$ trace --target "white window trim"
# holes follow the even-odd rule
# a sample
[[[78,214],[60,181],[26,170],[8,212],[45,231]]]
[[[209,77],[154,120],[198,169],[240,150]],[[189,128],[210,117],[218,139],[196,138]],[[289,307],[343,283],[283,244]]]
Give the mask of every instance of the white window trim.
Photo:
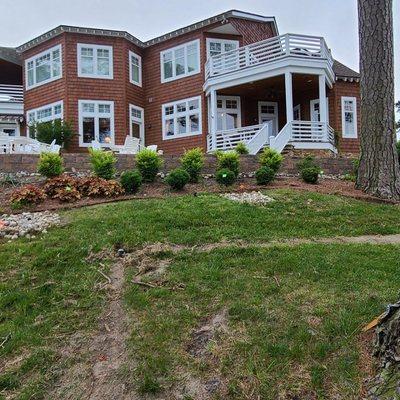
[[[82,99],[78,101],[79,128],[79,147],[91,147],[91,143],[83,143],[83,119],[85,116],[94,117],[95,119],[95,140],[99,141],[98,136],[99,132],[98,119],[102,117],[110,117],[110,123],[112,134],[110,143],[100,143],[100,146],[105,147],[109,147],[115,145],[115,137],[114,114],[114,101],[102,100],[98,100]],[[82,103],[95,103],[95,113],[86,113],[82,112]],[[102,114],[97,112],[96,108],[99,104],[103,104],[110,105],[110,114]]]
[[[59,44],[43,51],[25,60],[25,85],[26,91],[43,85],[54,81],[62,78],[63,72],[62,64],[63,64],[62,46]],[[58,49],[60,53],[60,75],[52,77],[42,82],[36,83],[36,79],[35,66],[34,69],[34,79],[35,83],[29,86],[28,83],[28,63],[32,61],[35,63],[36,59],[46,54],[50,53],[52,58],[52,53]],[[51,69],[51,75],[52,73],[52,67]]]
[[[197,39],[192,41],[184,43],[180,45],[164,50],[160,52],[161,79],[161,83],[165,83],[190,76],[200,73],[201,69],[200,62],[201,64],[200,51],[200,41],[201,40]],[[187,47],[193,43],[197,43],[197,47],[198,67],[197,69],[191,72],[186,72],[183,74],[178,76],[174,75],[175,73],[175,67],[173,63],[173,76],[169,78],[164,78],[164,67],[163,56],[165,53],[172,52],[180,48],[184,48],[185,69],[187,66]]]
[[[33,113],[34,111],[35,115],[35,119],[34,122],[37,123],[48,122],[53,121],[60,118],[63,119],[63,101],[60,101],[52,103],[33,109],[27,110],[26,115],[26,119],[28,127],[30,125],[29,114]],[[38,119],[37,120],[36,116],[38,112],[51,107],[52,113],[53,114],[49,117]],[[59,105],[61,105],[61,114],[59,115],[54,115],[54,108]]]
[[[144,110],[142,107],[134,105],[135,104],[129,104],[129,116],[130,126],[129,133],[132,138],[132,122],[137,122],[141,124],[140,129],[140,145],[143,146],[145,145],[145,136],[144,115]],[[132,114],[132,109],[137,109],[141,111],[141,118],[133,117]]]
[[[131,83],[140,87],[142,87],[142,57],[136,53],[132,52],[134,51],[129,51],[129,77],[130,83]],[[133,69],[131,59],[132,56],[138,58],[139,62],[139,82],[135,82],[132,78],[132,71]]]
[[[230,44],[234,43],[237,44],[237,48],[239,48],[239,40],[223,39],[217,38],[213,38],[210,37],[206,38],[207,55],[207,59],[211,58],[210,57],[210,43],[213,42],[217,42],[223,44],[229,43]]]
[[[342,137],[345,138],[354,139],[358,137],[357,116],[357,98],[355,97],[342,96],[341,99],[341,111],[342,131]],[[354,105],[354,112],[353,110],[354,118],[354,134],[347,134],[345,131],[345,114],[344,105],[345,101],[353,101]]]
[[[82,78],[105,79],[113,79],[113,47],[108,45],[100,45],[81,43],[77,43],[77,76]],[[110,54],[109,65],[109,76],[103,75],[99,75],[95,72],[92,74],[86,74],[81,72],[81,48],[91,48],[95,51],[93,53],[94,67],[94,71],[97,71],[97,49],[105,49],[109,50]]]
[[[202,101],[201,96],[198,96],[190,98],[182,99],[173,102],[162,104],[161,109],[162,107],[162,126],[163,140],[181,139],[182,138],[200,135],[202,134]],[[165,113],[165,108],[170,106],[174,106],[179,103],[192,101],[193,100],[198,100],[199,104],[199,107],[196,112],[192,112],[186,111],[187,115],[197,113],[199,114],[199,128],[198,132],[189,132],[189,133],[170,136],[166,136],[165,125],[165,120],[174,118],[174,127],[178,126],[177,125],[177,117],[176,113],[166,116]]]

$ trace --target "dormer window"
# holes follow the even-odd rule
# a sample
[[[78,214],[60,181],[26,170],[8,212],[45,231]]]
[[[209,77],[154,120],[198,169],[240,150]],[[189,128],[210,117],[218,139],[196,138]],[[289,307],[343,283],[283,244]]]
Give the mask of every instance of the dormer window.
[[[30,89],[47,83],[55,80],[61,78],[62,74],[62,69],[61,62],[62,64],[61,45],[57,45],[30,58],[25,61],[26,83],[26,89]]]
[[[112,46],[87,44],[77,43],[78,65],[78,77],[106,79],[113,79],[113,50]]]
[[[231,40],[212,38],[208,38],[206,39],[207,49],[207,58],[218,55],[222,54],[222,53],[237,49],[239,46],[239,41],[235,40]]]

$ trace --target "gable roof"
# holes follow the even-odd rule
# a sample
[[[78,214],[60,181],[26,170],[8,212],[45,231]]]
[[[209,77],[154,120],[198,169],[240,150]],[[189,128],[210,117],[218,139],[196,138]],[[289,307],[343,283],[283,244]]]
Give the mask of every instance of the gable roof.
[[[272,23],[273,29],[275,35],[279,34],[275,17],[263,16],[237,10],[230,10],[228,11],[184,27],[144,42],[140,40],[126,31],[81,27],[61,25],[17,47],[17,52],[22,52],[28,49],[36,46],[48,40],[65,32],[69,32],[102,36],[113,37],[123,37],[140,47],[145,48],[150,46],[190,32],[219,22],[224,23],[230,18],[236,18],[250,20],[265,23]]]
[[[22,61],[20,56],[15,48],[7,47],[1,47],[0,45],[0,59],[13,63],[13,64],[22,65]]]
[[[360,78],[360,74],[343,64],[336,60],[334,60],[333,65],[333,70],[336,76],[336,79],[349,80],[353,80],[358,81]]]

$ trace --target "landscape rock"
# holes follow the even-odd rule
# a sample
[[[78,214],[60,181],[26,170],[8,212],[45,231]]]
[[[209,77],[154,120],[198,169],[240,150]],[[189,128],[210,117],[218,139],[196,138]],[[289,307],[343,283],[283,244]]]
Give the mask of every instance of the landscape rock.
[[[265,205],[273,201],[274,201],[274,199],[258,191],[259,192],[252,192],[234,193],[230,193],[224,194],[221,196],[232,201],[235,201],[241,203],[245,203],[259,205]]]

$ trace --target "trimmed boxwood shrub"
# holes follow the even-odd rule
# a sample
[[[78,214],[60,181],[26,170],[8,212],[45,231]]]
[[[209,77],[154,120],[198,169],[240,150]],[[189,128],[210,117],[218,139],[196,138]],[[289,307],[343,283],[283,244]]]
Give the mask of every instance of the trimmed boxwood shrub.
[[[235,148],[235,150],[238,154],[242,155],[246,155],[249,154],[249,151],[247,147],[243,142],[239,142]]]
[[[47,178],[52,178],[58,176],[62,174],[64,169],[63,166],[63,160],[60,154],[43,152],[40,156],[38,164],[38,173]]]
[[[190,177],[189,173],[185,170],[181,168],[178,168],[173,170],[169,173],[165,179],[166,183],[169,184],[172,189],[177,190],[182,190],[187,183],[189,182],[190,178]]]
[[[159,155],[155,151],[145,148],[138,152],[136,156],[136,164],[138,169],[142,176],[144,182],[154,182],[159,171],[163,164],[163,162]]]
[[[234,172],[227,168],[222,168],[216,172],[216,180],[219,184],[223,185],[228,186],[232,185],[236,180],[236,176]]]
[[[227,152],[221,152],[217,153],[217,170],[225,169],[229,169],[231,171],[235,174],[235,178],[238,176],[239,172],[239,166],[240,162],[238,153],[234,151],[229,151]]]
[[[303,168],[301,171],[301,176],[303,180],[307,183],[316,184],[318,181],[320,170],[320,168],[316,166],[312,167]]]
[[[92,166],[92,170],[94,174],[98,177],[108,180],[112,179],[115,175],[116,169],[115,171],[116,158],[114,154],[110,151],[96,150],[91,148],[89,149],[90,157],[90,161]]]
[[[131,171],[126,171],[122,173],[120,178],[120,182],[126,193],[136,193],[139,189],[142,183],[142,177],[139,171],[135,170]]]
[[[204,165],[204,154],[202,148],[195,148],[185,151],[181,159],[182,168],[187,171],[190,177],[190,182],[195,183],[199,181],[200,174],[202,169]]]
[[[264,166],[259,168],[256,172],[255,176],[256,178],[257,184],[261,185],[265,185],[269,183],[274,180],[275,176],[275,171],[271,168],[267,166]]]
[[[266,147],[260,155],[259,160],[261,166],[266,166],[272,169],[275,173],[278,172],[284,158],[281,154],[274,150]]]

